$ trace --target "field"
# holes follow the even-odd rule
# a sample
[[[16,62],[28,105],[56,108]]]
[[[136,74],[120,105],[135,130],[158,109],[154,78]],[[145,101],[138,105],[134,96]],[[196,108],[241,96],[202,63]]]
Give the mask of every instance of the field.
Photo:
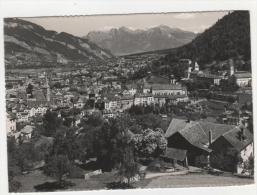
[[[151,178],[152,179],[145,179],[140,181],[133,184],[134,187],[139,188],[167,188],[190,187],[198,187],[219,186],[223,186],[244,185],[253,184],[255,180],[251,179],[239,178],[231,175],[223,176],[216,176],[202,173],[200,174],[191,174],[184,175],[177,175],[169,176],[169,175]],[[70,191],[95,190],[106,189],[107,182],[108,183],[115,181],[115,177],[114,173],[110,172],[111,173],[104,173],[100,175],[96,176],[92,176],[89,180],[79,179],[66,179],[70,181],[76,185],[65,190]],[[21,182],[22,186],[19,190],[19,192],[35,192],[34,186],[43,183],[47,181],[53,181],[53,178],[47,177],[42,174],[43,173],[36,171],[38,172],[30,173],[27,175],[16,177],[17,181]]]

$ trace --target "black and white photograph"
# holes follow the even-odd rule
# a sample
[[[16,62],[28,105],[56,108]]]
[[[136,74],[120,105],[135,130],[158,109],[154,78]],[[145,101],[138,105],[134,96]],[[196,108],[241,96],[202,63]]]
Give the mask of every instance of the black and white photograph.
[[[254,126],[252,89],[251,26],[250,10],[217,10],[215,11],[195,11],[156,13],[76,15],[71,16],[13,17],[3,17],[3,26],[5,86],[5,119],[7,147],[8,183],[9,192],[48,192],[135,189],[242,186],[254,184]]]

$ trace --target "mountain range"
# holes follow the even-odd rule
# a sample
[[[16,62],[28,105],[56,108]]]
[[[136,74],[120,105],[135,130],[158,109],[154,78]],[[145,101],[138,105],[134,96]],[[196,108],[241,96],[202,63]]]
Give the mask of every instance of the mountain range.
[[[64,32],[58,33],[54,31],[49,31],[38,25],[21,19],[13,18],[6,18],[4,21],[4,35],[5,57],[5,63],[11,65],[16,64],[14,65],[20,64],[16,62],[20,62],[35,65],[41,65],[45,63],[49,63],[55,62],[66,63],[69,61],[79,61],[102,60],[113,57],[113,55],[108,51],[99,47],[95,44],[86,39],[69,34]]]
[[[143,30],[139,29],[135,30],[125,27],[113,28],[107,31],[90,31],[87,35],[83,37],[95,43],[101,47],[109,50],[115,55],[126,55],[128,54],[144,52],[178,47],[188,43],[197,36],[194,32],[185,31],[177,28],[173,28],[164,25],[160,25],[155,27]]]

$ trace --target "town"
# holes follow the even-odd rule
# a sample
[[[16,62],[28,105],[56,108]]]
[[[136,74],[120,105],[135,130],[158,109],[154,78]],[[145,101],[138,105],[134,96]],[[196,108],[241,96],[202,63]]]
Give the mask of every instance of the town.
[[[14,18],[5,20],[6,62],[5,66],[6,108],[6,121],[9,192],[33,192],[69,190],[122,189],[141,188],[153,188],[191,186],[196,187],[242,185],[254,183],[254,158],[252,80],[250,50],[247,46],[247,39],[239,33],[235,39],[227,37],[227,31],[233,28],[238,29],[238,21],[245,25],[244,18],[249,19],[249,12],[235,11],[226,15],[208,30],[199,35],[177,31],[191,35],[187,45],[176,48],[151,51],[137,52],[130,54],[115,56],[107,48],[103,49],[84,38],[74,36],[70,34],[48,31],[37,25],[24,20]],[[142,31],[133,31],[126,28],[119,28],[120,32],[135,34]],[[167,32],[170,28],[163,25],[156,27],[158,32]],[[245,41],[235,42],[244,38]],[[233,24],[231,28],[225,26]],[[150,29],[148,33],[155,30]]]
[[[162,76],[157,76],[150,72],[143,73],[144,77],[138,79],[136,74],[150,65],[152,59],[148,55],[141,57],[141,61],[121,58],[115,62],[109,63],[99,71],[83,68],[65,72],[35,72],[15,74],[9,73],[6,77],[6,83],[8,87],[6,91],[7,123],[7,136],[14,139],[16,143],[22,144],[31,142],[37,134],[39,126],[45,124],[46,116],[59,118],[67,128],[73,128],[76,134],[82,133],[85,129],[85,123],[95,117],[99,117],[106,121],[123,116],[129,116],[131,120],[136,120],[138,124],[134,128],[163,128],[162,135],[167,141],[162,158],[174,163],[179,164],[185,168],[189,166],[204,167],[212,165],[218,169],[229,171],[244,175],[252,175],[253,168],[249,165],[253,156],[251,73],[235,70],[232,59],[227,61],[228,69],[216,74],[206,73],[201,71],[197,62],[193,62],[189,59],[182,59],[178,62],[188,65],[184,77],[179,81],[175,80],[176,75]],[[236,93],[230,94],[215,89],[231,79],[235,79],[235,83],[238,87]],[[187,83],[197,84],[203,82],[211,88],[192,90]],[[228,148],[233,150],[240,155],[241,161],[232,159],[233,153],[226,157]],[[24,170],[44,165],[43,160],[36,163],[29,163]],[[133,135],[137,136],[141,130],[134,130]],[[228,157],[232,162],[226,162]],[[48,137],[41,138],[40,140],[48,139]],[[47,136],[54,136],[50,132]]]

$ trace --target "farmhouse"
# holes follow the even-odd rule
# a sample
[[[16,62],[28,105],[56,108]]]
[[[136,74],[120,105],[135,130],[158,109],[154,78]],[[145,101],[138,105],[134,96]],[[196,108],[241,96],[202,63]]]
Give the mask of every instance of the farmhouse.
[[[209,157],[216,157],[214,156],[225,154],[228,149],[237,151],[244,159],[248,159],[252,154],[252,134],[243,126],[237,126],[214,123],[210,122],[200,121],[194,121],[179,119],[174,118],[171,122],[167,130],[165,135],[167,139],[168,143],[168,147],[186,150],[187,152],[188,165],[201,166],[206,166],[208,162]],[[211,164],[216,166],[217,168],[226,169],[225,167],[221,167],[218,165],[224,165],[226,162],[217,164],[214,160]],[[233,167],[238,167],[242,166],[238,162],[234,162]],[[236,168],[231,171],[236,171]],[[238,168],[238,172],[240,169]]]

